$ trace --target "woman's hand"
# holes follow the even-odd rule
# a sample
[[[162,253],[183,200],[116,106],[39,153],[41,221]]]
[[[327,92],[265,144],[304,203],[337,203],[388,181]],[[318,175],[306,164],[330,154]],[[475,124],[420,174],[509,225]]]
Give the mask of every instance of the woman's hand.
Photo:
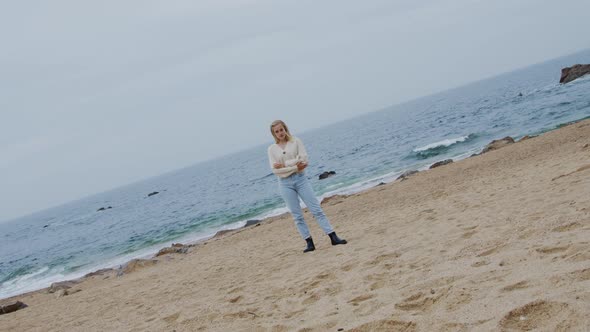
[[[274,163],[273,166],[275,169],[283,168],[284,166],[283,164],[279,163]]]
[[[300,171],[301,171],[305,169],[308,165],[307,163],[301,161],[296,164],[299,172]]]

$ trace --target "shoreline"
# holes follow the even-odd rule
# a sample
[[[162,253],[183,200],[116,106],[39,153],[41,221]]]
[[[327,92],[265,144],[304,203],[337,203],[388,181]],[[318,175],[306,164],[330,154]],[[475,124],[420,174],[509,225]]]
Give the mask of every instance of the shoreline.
[[[288,214],[265,219],[256,224],[220,234],[193,246],[184,254],[164,254],[156,264],[135,267],[135,271],[117,276],[98,273],[53,294],[40,290],[11,297],[0,301],[20,300],[29,307],[0,317],[0,330],[66,330],[70,329],[159,330],[243,330],[252,329],[281,331],[330,330],[362,331],[396,329],[417,330],[499,330],[555,329],[574,330],[589,326],[590,308],[590,241],[590,120],[583,120],[497,150],[418,173],[403,181],[395,181],[347,196],[332,196],[321,204],[340,235],[349,241],[348,245],[331,247],[307,211],[305,215],[317,245],[314,253],[302,254],[303,245]]]
[[[186,238],[196,237],[189,234],[174,241],[170,241],[169,245],[159,245],[143,249],[144,254],[128,254],[130,258],[116,257],[111,261],[124,261],[120,263],[114,264],[107,263],[101,264],[96,268],[89,269],[89,272],[78,272],[79,277],[69,277],[53,282],[47,286],[0,298],[0,303],[6,302],[34,292],[47,292],[55,284],[59,285],[82,282],[89,277],[95,276],[99,271],[101,276],[111,273],[117,276],[130,262],[157,260],[163,250],[179,245],[187,248],[191,248],[234,232],[241,231],[250,226],[257,225],[290,216],[288,212],[271,213],[277,210],[286,210],[286,208],[277,208],[262,214],[260,219],[253,219],[235,222],[227,225],[209,235],[204,235],[196,240],[182,240]],[[392,172],[366,180],[332,191],[327,192],[318,197],[322,206],[326,203],[333,200],[340,202],[350,196],[361,194],[381,185],[399,182],[405,174],[411,171],[411,175],[427,171],[439,161],[416,168]],[[588,120],[589,116],[581,119],[559,124],[552,129],[544,130],[538,133],[533,133],[529,135],[516,135],[519,139],[514,142],[519,143],[524,139],[533,138]],[[461,154],[462,158],[451,159],[454,163],[477,156],[482,154],[486,146],[483,146],[476,154],[466,153]],[[225,227],[242,223],[245,225],[234,228]],[[307,208],[303,209],[307,214]],[[486,145],[492,144],[495,140]],[[355,187],[359,189],[350,189]]]

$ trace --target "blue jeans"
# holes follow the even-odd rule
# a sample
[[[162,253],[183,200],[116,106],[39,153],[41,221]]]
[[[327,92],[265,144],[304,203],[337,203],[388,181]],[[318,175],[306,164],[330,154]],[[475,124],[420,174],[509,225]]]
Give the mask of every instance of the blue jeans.
[[[316,220],[318,224],[326,234],[332,233],[333,229],[322,209],[319,202],[314,193],[310,183],[306,177],[304,172],[296,173],[286,178],[279,178],[279,186],[281,194],[286,204],[294,219],[296,227],[304,240],[311,236],[308,226],[305,222],[302,210],[299,201],[299,197],[303,201]]]

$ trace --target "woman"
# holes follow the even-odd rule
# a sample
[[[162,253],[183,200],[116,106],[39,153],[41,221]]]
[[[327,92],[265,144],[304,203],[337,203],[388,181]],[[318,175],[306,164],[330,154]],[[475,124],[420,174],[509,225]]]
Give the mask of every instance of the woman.
[[[298,138],[291,135],[286,124],[280,120],[272,122],[270,129],[276,143],[269,146],[268,151],[269,162],[274,174],[278,176],[281,195],[292,215],[298,230],[303,239],[307,242],[307,246],[303,253],[313,251],[315,247],[307,225],[305,222],[299,200],[299,196],[312,213],[324,233],[330,237],[332,245],[346,244],[347,241],[338,237],[334,231],[323,211],[317,199],[309,182],[305,176],[304,170],[308,165],[307,153],[303,144]]]

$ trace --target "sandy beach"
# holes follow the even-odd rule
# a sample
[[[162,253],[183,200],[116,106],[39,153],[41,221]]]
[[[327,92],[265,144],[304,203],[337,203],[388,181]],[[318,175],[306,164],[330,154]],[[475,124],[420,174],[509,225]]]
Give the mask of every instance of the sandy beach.
[[[4,303],[20,300],[29,307],[0,316],[0,331],[498,331],[586,331],[590,329],[590,119],[503,148],[430,170],[347,197],[333,197],[322,206],[341,237],[350,241],[346,246],[332,246],[310,215],[306,214],[317,248],[315,252],[303,254],[305,242],[300,239],[290,216],[275,217],[196,245],[187,252],[160,256],[157,263],[120,276],[107,272],[86,278],[63,293],[43,290],[0,301]]]

